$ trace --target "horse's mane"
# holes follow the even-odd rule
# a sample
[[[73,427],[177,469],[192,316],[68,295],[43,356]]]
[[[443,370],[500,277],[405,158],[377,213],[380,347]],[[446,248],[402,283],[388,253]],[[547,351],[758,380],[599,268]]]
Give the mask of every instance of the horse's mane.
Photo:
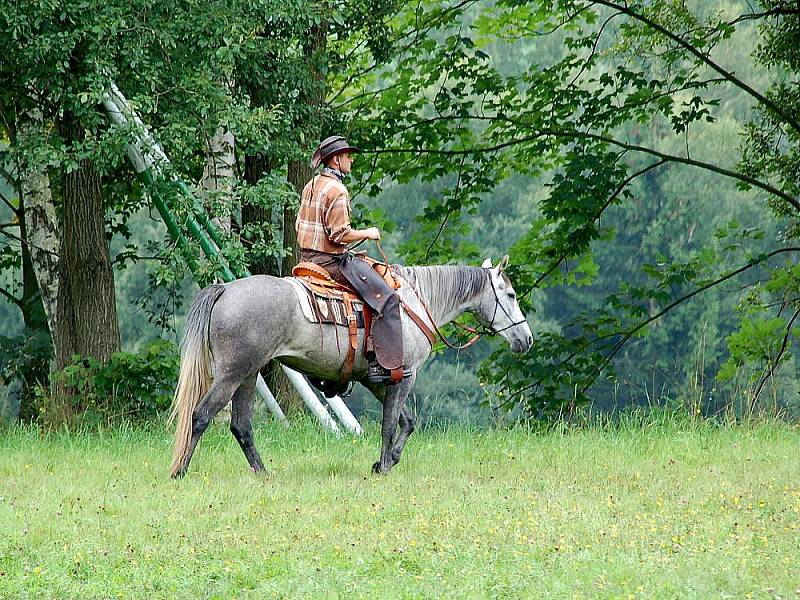
[[[420,294],[434,314],[443,314],[453,307],[473,298],[482,291],[488,279],[487,270],[479,267],[452,265],[407,267],[393,264],[394,269],[413,286],[417,287]]]

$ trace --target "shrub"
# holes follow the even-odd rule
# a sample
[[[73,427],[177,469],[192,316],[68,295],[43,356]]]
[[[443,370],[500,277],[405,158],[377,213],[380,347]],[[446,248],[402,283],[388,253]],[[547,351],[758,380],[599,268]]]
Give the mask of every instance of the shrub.
[[[83,424],[109,423],[122,420],[140,421],[155,417],[169,409],[179,367],[179,353],[174,343],[159,339],[137,353],[121,352],[115,353],[107,363],[103,364],[91,357],[74,356],[72,364],[50,375],[53,389],[66,390],[71,415],[76,416]],[[55,422],[64,420],[58,403],[53,400],[53,396],[40,389],[40,414],[46,421]]]

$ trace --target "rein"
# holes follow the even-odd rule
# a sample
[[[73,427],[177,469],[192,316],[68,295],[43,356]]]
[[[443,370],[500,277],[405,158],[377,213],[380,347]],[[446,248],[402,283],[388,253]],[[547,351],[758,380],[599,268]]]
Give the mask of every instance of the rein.
[[[459,351],[468,348],[480,339],[481,335],[476,329],[454,322],[454,326],[474,334],[472,338],[464,344],[456,346],[450,343],[444,336],[436,324],[425,302],[414,288],[414,293],[420,301],[431,323],[433,324],[435,332],[443,343],[450,348]],[[422,324],[414,318],[413,314],[405,302],[401,301],[404,307],[415,322],[422,328]],[[430,340],[432,336],[428,335]]]
[[[463,350],[470,347],[481,338],[481,334],[477,330],[458,323],[453,324],[459,328],[474,334],[472,338],[465,344],[458,346],[451,344],[440,330],[433,318],[427,304],[419,294],[414,286],[409,286],[413,290],[415,295],[424,309],[429,321],[433,326],[433,330],[417,315],[405,301],[401,299],[400,303],[403,307],[408,315],[426,336],[432,347],[436,340],[437,334],[444,345],[454,350]],[[375,244],[383,258],[383,262],[387,269],[389,268],[389,260],[384,253],[380,241],[375,240]]]
[[[474,334],[472,338],[463,345],[454,345],[449,342],[441,332],[431,314],[427,304],[417,291],[414,286],[410,286],[422,305],[430,322],[433,326],[433,331],[422,320],[401,298],[401,304],[409,316],[417,325],[427,337],[432,346],[436,339],[436,335],[449,348],[459,351],[468,348],[480,339],[481,335],[476,329],[456,323],[454,323],[455,326],[470,333]],[[389,269],[389,262],[378,240],[375,241],[383,259],[386,269]],[[495,299],[500,302],[495,291]],[[495,316],[497,307],[495,305]]]

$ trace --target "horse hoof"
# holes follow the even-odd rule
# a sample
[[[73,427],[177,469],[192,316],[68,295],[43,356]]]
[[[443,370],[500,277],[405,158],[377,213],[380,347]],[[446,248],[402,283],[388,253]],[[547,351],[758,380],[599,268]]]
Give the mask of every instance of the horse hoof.
[[[381,475],[386,475],[389,473],[389,469],[385,470],[384,471],[381,467],[380,462],[375,462],[372,467],[372,471],[374,474]]]

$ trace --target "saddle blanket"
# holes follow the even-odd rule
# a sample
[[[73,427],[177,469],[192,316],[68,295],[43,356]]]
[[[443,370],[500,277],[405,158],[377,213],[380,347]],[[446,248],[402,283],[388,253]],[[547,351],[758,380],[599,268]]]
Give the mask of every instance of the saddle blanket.
[[[294,277],[289,277],[285,279],[295,287],[300,305],[304,316],[311,323],[333,324],[347,327],[348,325],[343,299],[334,294],[324,295],[312,290],[305,286],[300,278]],[[364,303],[355,299],[352,303],[358,329],[364,329]]]

